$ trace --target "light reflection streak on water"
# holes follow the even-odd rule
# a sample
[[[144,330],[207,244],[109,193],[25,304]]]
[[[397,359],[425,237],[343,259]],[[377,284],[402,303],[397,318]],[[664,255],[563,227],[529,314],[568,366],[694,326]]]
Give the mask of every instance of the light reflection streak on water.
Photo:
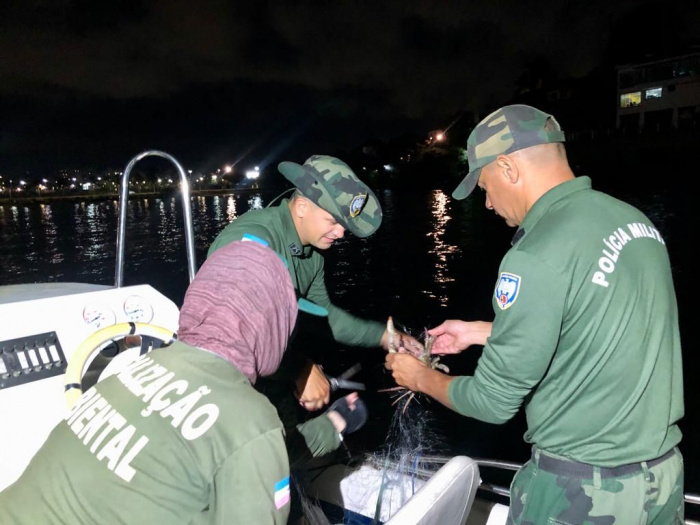
[[[222,221],[222,211],[221,200],[225,197],[219,196],[214,196],[212,202],[212,206],[214,210],[214,218],[217,223]]]
[[[333,270],[335,285],[333,289],[333,295],[339,298],[344,296],[356,285],[353,270],[356,270],[348,260],[347,254],[349,243],[346,237],[336,241],[331,249],[336,252],[336,257],[333,266]]]
[[[72,218],[75,225],[75,246],[80,264],[77,271],[83,281],[90,282],[99,281],[103,274],[104,268],[110,261],[111,257],[106,248],[107,235],[112,232],[106,227],[101,207],[103,203],[91,203],[79,202],[72,207]]]
[[[263,207],[261,196],[259,194],[257,195],[251,196],[251,197],[248,201],[249,208],[250,210],[257,209],[262,209]]]
[[[448,261],[448,255],[455,253],[460,249],[457,246],[446,243],[443,238],[445,233],[446,225],[451,219],[449,212],[449,198],[442,190],[434,190],[432,195],[431,212],[433,218],[431,222],[433,227],[427,236],[433,240],[434,248],[428,251],[436,256],[434,279],[438,292],[425,291],[431,297],[436,297],[442,307],[447,307],[449,299],[448,292],[448,283],[455,281],[450,275]]]
[[[0,284],[10,283],[14,283],[17,276],[21,273],[24,262],[24,258],[16,257],[13,252],[20,250],[24,243],[19,231],[18,214],[17,206],[0,207],[0,246],[2,246],[2,250],[0,250]]]
[[[97,204],[91,203],[86,206],[85,203],[81,203],[81,207],[84,212],[86,231],[91,242],[86,243],[85,257],[89,260],[97,260],[104,258],[105,238],[105,233],[103,230],[103,224]]]
[[[64,256],[59,247],[58,242],[58,234],[57,227],[53,218],[53,211],[51,205],[47,204],[39,204],[40,209],[41,223],[46,239],[46,249],[48,260],[50,264],[58,264],[64,261]]]
[[[149,253],[149,247],[143,241],[152,227],[152,222],[150,221],[149,210],[152,206],[150,202],[146,199],[140,200],[133,199],[128,201],[124,253],[124,274],[129,276],[139,273],[142,266]],[[156,198],[153,204],[154,208],[163,202]]]
[[[236,202],[233,196],[229,196],[227,200],[227,207],[226,209],[228,221],[231,222],[237,218],[237,213]]]
[[[17,218],[18,231],[23,231],[24,235],[23,244],[29,249],[28,252],[27,259],[33,263],[38,262],[38,257],[36,253],[38,233],[35,230],[29,207],[22,207],[23,217],[21,217],[18,209]]]
[[[181,251],[184,244],[182,232],[182,221],[177,204],[178,200],[174,197],[171,197],[169,205],[169,213],[165,216],[160,218],[163,229],[159,231],[161,252],[164,256],[163,261],[169,263],[176,263],[178,259],[175,253]]]
[[[176,258],[174,254],[176,247],[181,248],[177,240],[179,231],[178,225],[176,203],[175,198],[171,198],[166,202],[164,198],[160,203],[158,217],[157,236],[159,252],[162,254],[162,261],[170,263],[175,262]]]

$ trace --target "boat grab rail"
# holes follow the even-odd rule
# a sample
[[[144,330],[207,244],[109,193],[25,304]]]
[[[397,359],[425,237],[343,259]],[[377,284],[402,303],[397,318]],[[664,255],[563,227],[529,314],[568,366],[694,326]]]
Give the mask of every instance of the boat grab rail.
[[[123,284],[124,249],[126,222],[126,215],[128,203],[129,191],[128,185],[130,173],[137,162],[148,156],[158,156],[170,161],[174,164],[180,175],[180,179],[183,213],[189,279],[190,283],[194,279],[196,271],[196,265],[194,245],[194,237],[190,197],[189,183],[184,169],[176,159],[167,153],[157,150],[147,150],[135,156],[128,164],[122,176],[120,188],[119,214],[116,256],[115,287],[120,288]]]

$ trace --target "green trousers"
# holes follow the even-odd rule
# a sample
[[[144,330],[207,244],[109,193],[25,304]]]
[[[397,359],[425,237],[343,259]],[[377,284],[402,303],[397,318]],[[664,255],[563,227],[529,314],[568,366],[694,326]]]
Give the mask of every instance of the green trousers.
[[[679,451],[675,448],[662,456],[653,460],[610,468],[599,467],[577,462],[533,448],[532,458],[517,473],[511,485],[511,497],[508,525],[534,525],[553,524],[576,525],[610,525],[645,524],[664,525],[684,523],[683,460]]]

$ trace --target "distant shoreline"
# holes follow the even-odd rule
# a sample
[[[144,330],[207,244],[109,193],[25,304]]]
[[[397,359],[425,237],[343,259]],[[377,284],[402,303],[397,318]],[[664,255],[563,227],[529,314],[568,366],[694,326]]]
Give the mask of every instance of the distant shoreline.
[[[112,193],[88,193],[64,195],[38,195],[15,197],[0,197],[0,205],[6,205],[26,203],[49,203],[57,201],[96,201],[119,200],[120,196],[119,193],[114,192]],[[229,189],[190,190],[190,196],[222,195],[271,190],[275,188],[227,188]],[[172,191],[150,192],[135,192],[129,194],[129,198],[158,198],[179,197],[179,190]]]

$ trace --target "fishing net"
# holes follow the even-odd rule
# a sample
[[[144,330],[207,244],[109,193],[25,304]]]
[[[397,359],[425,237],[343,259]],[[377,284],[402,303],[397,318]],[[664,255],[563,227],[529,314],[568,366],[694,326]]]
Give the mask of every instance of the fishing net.
[[[332,508],[324,502],[299,494],[305,517],[298,525],[368,525],[377,525],[385,522],[403,506],[447,460],[446,456],[447,448],[441,436],[436,432],[431,407],[433,401],[420,393],[412,397],[405,389],[386,393],[388,404],[395,403],[392,407],[390,423],[386,438],[376,450],[355,456],[351,460],[325,468],[322,475],[329,477],[328,485],[339,485],[338,494]]]
[[[374,509],[373,516],[374,523],[384,523],[409,500],[442,465],[445,447],[441,438],[433,429],[433,417],[426,397],[418,394],[411,401],[410,395],[404,397],[397,403],[385,444],[366,458],[365,466],[372,469],[370,477],[375,477],[381,472],[379,484],[367,486],[362,496],[366,503],[362,506]]]

